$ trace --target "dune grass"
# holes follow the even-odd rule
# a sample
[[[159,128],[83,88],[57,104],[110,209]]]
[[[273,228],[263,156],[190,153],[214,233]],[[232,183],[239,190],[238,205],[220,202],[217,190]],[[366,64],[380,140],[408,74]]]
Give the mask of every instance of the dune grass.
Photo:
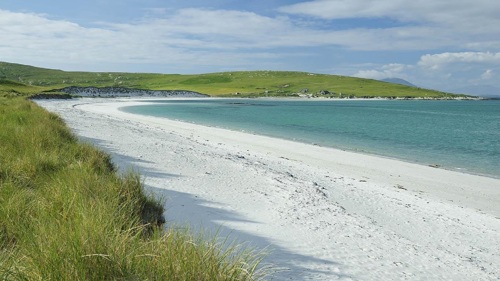
[[[163,204],[145,194],[139,176],[133,172],[119,177],[108,155],[87,144],[80,143],[57,115],[49,113],[26,99],[5,94],[0,99],[0,280],[256,280],[263,277],[263,272],[257,269],[261,259],[259,255],[236,244],[219,244],[217,239],[191,235],[188,231],[162,227]]]

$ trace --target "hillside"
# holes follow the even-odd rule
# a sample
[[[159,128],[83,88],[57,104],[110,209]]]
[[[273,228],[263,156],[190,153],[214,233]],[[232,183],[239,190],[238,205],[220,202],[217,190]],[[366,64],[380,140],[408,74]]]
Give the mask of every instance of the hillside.
[[[22,83],[16,82],[10,80],[2,79],[0,77],[0,93],[14,95],[19,95],[35,93],[42,91],[44,88],[33,86],[26,85]]]
[[[19,83],[42,90],[59,90],[70,86],[91,87],[120,87],[151,90],[187,90],[215,96],[294,96],[303,95],[347,98],[348,97],[378,97],[445,98],[458,97],[452,94],[402,85],[387,83],[375,80],[350,77],[344,76],[284,71],[250,71],[228,72],[190,75],[170,74],[100,72],[72,72],[41,68],[24,65],[0,62],[0,81],[11,81],[8,83]]]

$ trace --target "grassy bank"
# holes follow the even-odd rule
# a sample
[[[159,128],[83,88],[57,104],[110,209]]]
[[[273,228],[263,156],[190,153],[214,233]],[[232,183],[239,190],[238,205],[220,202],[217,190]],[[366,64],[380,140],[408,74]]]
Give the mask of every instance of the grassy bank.
[[[457,96],[448,93],[373,80],[345,76],[286,71],[245,71],[187,75],[167,74],[100,72],[72,72],[40,68],[24,65],[0,62],[0,79],[46,90],[59,89],[71,86],[79,86],[108,87],[112,86],[153,90],[189,90],[213,96],[238,97],[294,97],[300,95],[306,95],[333,98],[368,98],[372,97],[399,98],[448,98]]]
[[[4,92],[0,97],[0,280],[252,280],[260,278],[255,268],[259,261],[256,256],[240,249],[236,246],[218,245],[215,241],[193,236],[187,232],[159,227],[162,222],[163,204],[145,195],[138,175],[132,173],[124,176],[118,176],[109,156],[89,145],[80,143],[58,116],[48,112],[22,97],[15,97],[17,92]]]

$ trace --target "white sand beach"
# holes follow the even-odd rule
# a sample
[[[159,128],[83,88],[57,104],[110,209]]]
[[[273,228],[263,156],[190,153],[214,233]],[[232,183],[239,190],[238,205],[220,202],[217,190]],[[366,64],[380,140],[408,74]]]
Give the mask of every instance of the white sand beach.
[[[255,247],[271,251],[264,261],[281,269],[270,280],[500,280],[500,180],[446,170],[389,159],[267,137],[180,122],[167,119],[135,115],[119,111],[120,107],[138,104],[134,99],[75,99],[71,100],[38,100],[38,104],[60,115],[81,139],[92,143],[111,154],[115,163],[121,170],[134,169],[143,175],[145,185],[148,190],[165,199],[167,226],[189,226],[195,231],[215,232]]]

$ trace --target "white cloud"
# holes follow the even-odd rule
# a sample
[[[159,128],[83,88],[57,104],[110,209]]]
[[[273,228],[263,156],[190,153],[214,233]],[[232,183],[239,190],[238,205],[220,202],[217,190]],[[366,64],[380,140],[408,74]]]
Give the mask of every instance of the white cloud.
[[[314,0],[281,7],[279,11],[286,13],[293,14],[305,15],[327,19],[368,18],[381,18],[386,17],[398,20],[404,22],[411,22],[415,21],[426,22],[436,22],[451,24],[469,24],[469,21],[482,22],[486,20],[490,22],[499,22],[498,14],[500,10],[500,2],[493,0],[476,0],[472,4],[470,0],[456,0],[452,2],[445,0],[422,0],[418,1],[396,0],[375,1],[371,0]]]
[[[481,75],[481,79],[484,80],[488,80],[492,78],[494,73],[492,69],[488,69]]]
[[[401,78],[405,79],[409,75],[405,72],[414,67],[409,65],[399,64],[389,64],[383,65],[379,67],[375,67],[375,69],[364,70],[360,70],[352,76],[363,78],[375,79],[394,78]]]
[[[477,0],[472,3],[468,0],[456,0],[451,2],[447,0],[422,0],[418,1],[396,0],[375,1],[369,0],[314,0],[281,7],[279,11],[292,15],[299,15],[329,20],[334,27],[337,19],[355,19],[361,27],[357,30],[348,29],[361,35],[373,32],[381,37],[370,36],[370,41],[378,46],[373,49],[393,49],[410,48],[423,50],[440,47],[471,48],[478,50],[491,50],[491,48],[500,48],[500,16],[500,1],[494,0]],[[373,26],[371,21],[367,21],[363,27],[363,19],[390,19],[396,22],[392,27]]]
[[[269,52],[264,49],[291,43],[293,39],[290,35],[294,28],[285,18],[277,19],[260,16],[254,13],[222,10],[214,11],[184,9],[162,18],[148,18],[143,21],[127,24],[100,23],[98,27],[89,28],[70,22],[50,19],[46,15],[10,12],[0,9],[0,60],[33,63],[46,61],[52,63],[79,64],[144,63],[201,66],[205,65],[218,66],[231,66],[235,67],[248,65],[260,60],[270,61],[283,55]]]
[[[438,69],[446,65],[454,63],[469,63],[492,64],[496,64],[500,65],[500,53],[480,52],[460,52],[456,53],[446,52],[447,53],[435,54],[429,54],[423,55],[418,63],[419,66],[431,69]]]
[[[364,69],[354,72],[353,76],[375,79],[381,79],[391,77],[401,78],[410,81],[415,84],[425,88],[438,89],[448,91],[462,87],[473,85],[482,85],[486,83],[500,79],[497,74],[500,72],[500,53],[480,52],[459,52],[455,53],[447,52],[436,54],[427,54],[422,56],[419,61],[414,64],[399,64],[371,65],[364,67]]]
[[[303,2],[279,8],[280,11],[285,13],[307,15],[327,19],[339,19],[365,17],[380,17],[386,15],[398,3],[391,3],[391,1],[387,1],[376,3],[372,1],[356,0],[351,0],[347,1],[343,0],[317,0],[313,1]]]
[[[49,60],[53,62],[96,62],[167,63],[200,63],[218,65],[227,65],[232,63],[223,59],[225,55],[242,66],[256,63],[254,59],[263,62],[262,57],[284,56],[289,48],[312,48],[330,46],[337,46],[352,50],[429,50],[451,45],[456,46],[472,46],[476,49],[500,45],[500,30],[489,24],[477,29],[478,35],[473,40],[464,33],[455,32],[445,25],[414,25],[385,28],[351,28],[339,30],[304,24],[300,19],[295,20],[292,16],[265,16],[252,12],[229,10],[211,10],[190,8],[175,11],[166,9],[151,9],[146,11],[146,17],[141,21],[123,24],[101,23],[90,28],[69,21],[55,20],[40,14],[18,13],[0,10],[0,59],[9,61],[11,57],[21,61],[33,61]],[[301,13],[329,18],[369,16],[393,17],[399,20],[438,18],[427,14],[431,10],[445,11],[443,1],[429,2],[426,9],[410,2],[402,9],[404,1],[400,0],[377,1],[376,5],[371,1],[354,0],[350,1],[323,0],[306,2],[281,8],[281,11],[293,14],[301,8]],[[458,1],[450,7],[452,14],[458,17],[462,11],[462,18],[456,22],[469,22],[477,12],[475,8],[463,9],[463,1]],[[440,14],[440,21],[445,21],[446,15]],[[483,18],[490,19],[490,10]],[[494,12],[497,6],[496,2],[491,5]]]

